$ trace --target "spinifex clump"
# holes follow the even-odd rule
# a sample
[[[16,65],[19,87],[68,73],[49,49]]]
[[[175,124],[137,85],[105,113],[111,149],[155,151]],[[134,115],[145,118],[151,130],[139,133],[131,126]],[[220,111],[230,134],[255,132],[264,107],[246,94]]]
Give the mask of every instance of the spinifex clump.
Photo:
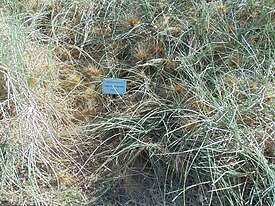
[[[274,132],[274,18],[274,6],[270,0],[256,1],[167,1],[139,1],[121,0],[106,1],[96,0],[91,2],[84,0],[57,1],[5,0],[0,5],[0,186],[1,190],[0,203],[20,205],[210,205],[273,205],[275,197],[274,186],[275,179],[274,164],[275,153]],[[127,80],[127,94],[113,96],[101,92],[103,78],[118,78]]]

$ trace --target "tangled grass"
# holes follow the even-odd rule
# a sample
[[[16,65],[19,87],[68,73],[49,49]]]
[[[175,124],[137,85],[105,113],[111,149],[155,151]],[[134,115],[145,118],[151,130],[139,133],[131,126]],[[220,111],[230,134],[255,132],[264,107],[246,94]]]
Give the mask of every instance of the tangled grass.
[[[274,205],[275,193],[274,156],[275,152],[274,131],[274,42],[275,8],[272,0],[229,1],[184,1],[154,0],[130,1],[126,0],[94,1],[77,0],[71,1],[15,0],[4,0],[0,5],[0,168],[1,181],[0,200],[2,205],[222,205]],[[127,78],[127,95],[115,97],[101,94],[101,81],[103,77]]]

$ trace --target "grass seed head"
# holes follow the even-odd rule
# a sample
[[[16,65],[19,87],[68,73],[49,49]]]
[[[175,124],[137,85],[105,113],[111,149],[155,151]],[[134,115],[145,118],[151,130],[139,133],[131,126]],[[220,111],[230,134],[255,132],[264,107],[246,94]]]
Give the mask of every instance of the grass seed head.
[[[181,94],[185,93],[187,90],[185,86],[179,84],[175,86],[174,85],[174,89],[176,93]]]
[[[135,50],[134,57],[139,61],[143,62],[148,60],[150,56],[149,50],[147,46],[143,45],[139,45]]]
[[[171,72],[175,72],[175,64],[173,63],[174,62],[168,59],[167,59],[163,62],[163,66],[165,70]]]
[[[92,30],[92,33],[96,36],[102,36],[104,33],[103,27],[102,29],[100,26],[94,26]]]
[[[234,68],[239,68],[243,63],[243,59],[241,55],[239,54],[232,56],[230,59],[229,65],[233,67]]]
[[[230,76],[231,77],[227,77],[226,79],[226,83],[229,85],[233,85],[236,84],[236,79],[235,78]]]
[[[224,4],[222,3],[218,5],[217,10],[218,8],[219,13],[223,15],[227,13],[228,9],[227,11],[227,6]]]
[[[104,76],[104,73],[102,69],[97,67],[93,65],[89,65],[89,66],[83,69],[83,73],[88,79],[93,78],[98,78],[102,76],[103,74]]]
[[[158,23],[157,26],[159,29],[159,30],[163,30],[168,27],[171,20],[171,17],[166,15],[162,17]]]
[[[268,104],[273,104],[275,95],[275,86],[274,82],[273,84],[271,83],[269,83],[265,85],[265,102]]]
[[[175,37],[179,37],[183,29],[181,28],[183,27],[178,26],[174,26],[172,27],[168,27],[166,30],[168,34],[170,34]]]
[[[86,97],[90,99],[91,98],[96,98],[97,96],[97,95],[93,88],[87,88],[84,94],[85,94]]]
[[[69,76],[68,80],[67,78],[67,82],[69,85],[73,85],[74,86],[80,83],[81,81],[81,77],[80,76],[76,74],[71,74],[73,75]]]
[[[130,29],[140,24],[140,20],[136,15],[132,15],[134,16],[130,16],[126,21],[126,24],[127,28],[131,28]]]

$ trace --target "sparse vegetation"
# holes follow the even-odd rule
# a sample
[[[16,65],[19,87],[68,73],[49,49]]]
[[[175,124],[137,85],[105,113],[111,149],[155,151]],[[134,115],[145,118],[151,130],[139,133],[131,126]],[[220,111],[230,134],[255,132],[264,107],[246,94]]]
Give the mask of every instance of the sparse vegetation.
[[[274,139],[275,123],[274,82],[275,32],[275,3],[271,0],[198,1],[144,0],[135,1],[125,0],[72,0],[2,0],[0,7],[0,205],[172,205],[275,206],[275,143]],[[101,83],[103,77],[127,79],[127,94],[122,96],[101,95]]]

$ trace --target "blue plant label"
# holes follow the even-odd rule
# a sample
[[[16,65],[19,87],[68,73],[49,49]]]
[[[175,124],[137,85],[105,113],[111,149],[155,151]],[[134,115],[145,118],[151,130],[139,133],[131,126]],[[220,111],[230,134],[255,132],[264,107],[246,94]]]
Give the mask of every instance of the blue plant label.
[[[126,79],[117,79],[109,78],[105,78],[103,79],[102,88],[102,93],[105,94],[114,94],[121,95],[126,94]]]

